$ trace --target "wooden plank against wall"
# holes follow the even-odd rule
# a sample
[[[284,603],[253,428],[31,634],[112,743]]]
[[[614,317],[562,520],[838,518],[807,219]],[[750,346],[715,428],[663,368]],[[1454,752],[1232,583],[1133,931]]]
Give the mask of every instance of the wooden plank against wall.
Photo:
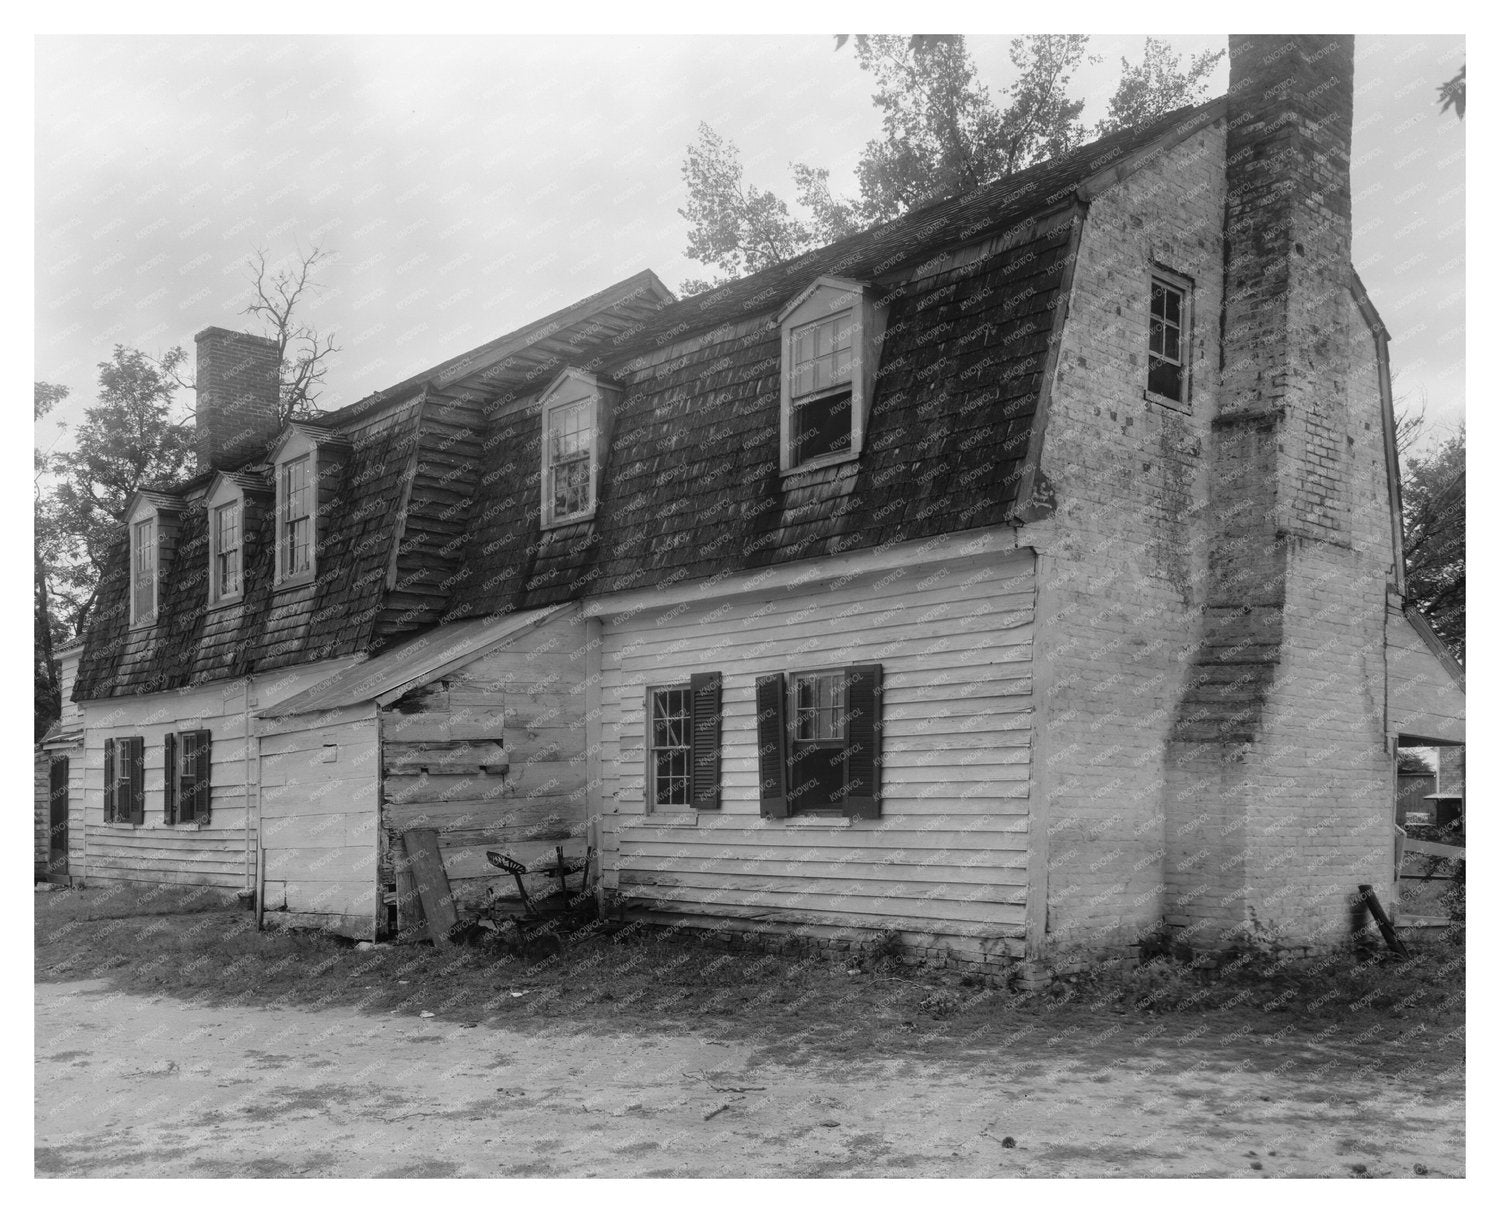
[[[458,921],[449,884],[439,848],[437,832],[429,828],[404,831],[403,838],[429,930],[429,936],[437,947],[450,946],[449,932]]]

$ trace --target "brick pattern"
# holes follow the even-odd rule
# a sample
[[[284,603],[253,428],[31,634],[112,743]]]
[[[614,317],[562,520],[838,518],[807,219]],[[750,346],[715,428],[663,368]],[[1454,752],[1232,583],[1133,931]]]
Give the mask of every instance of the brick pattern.
[[[1038,779],[1035,796],[1044,805],[1047,856],[1046,946],[1128,947],[1159,922],[1165,878],[1163,793],[1167,743],[1203,598],[1207,453],[1217,400],[1218,322],[1223,280],[1224,124],[1219,121],[1092,200],[1083,230],[1045,435],[1042,470],[1055,489],[1055,516],[1024,528],[1021,537],[1038,551]],[[1146,397],[1149,284],[1154,265],[1192,281],[1189,401],[1179,408]]]
[[[196,334],[197,364],[196,454],[200,470],[232,468],[263,454],[279,430],[279,349],[274,339],[212,327]]]
[[[1190,938],[1210,939],[1254,918],[1290,940],[1320,940],[1343,934],[1356,914],[1357,883],[1389,889],[1392,863],[1393,761],[1385,747],[1383,593],[1393,563],[1374,346],[1351,296],[1348,153],[1352,104],[1352,38],[1312,36],[1231,37],[1231,95],[1227,149],[1225,342],[1220,407],[1214,420],[1206,612],[1192,657],[1191,682],[1173,729],[1167,795],[1167,922]]]

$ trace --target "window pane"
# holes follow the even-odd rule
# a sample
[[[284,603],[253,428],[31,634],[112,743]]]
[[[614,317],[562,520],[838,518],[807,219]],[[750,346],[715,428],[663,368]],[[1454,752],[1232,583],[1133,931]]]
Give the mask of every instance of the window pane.
[[[1168,359],[1175,361],[1180,361],[1180,348],[1179,344],[1180,332],[1177,328],[1169,326],[1163,332],[1163,348],[1161,352]]]
[[[835,454],[848,449],[851,441],[852,411],[852,392],[845,391],[805,401],[792,407],[791,464],[795,466],[823,455]]]
[[[133,532],[132,559],[132,585],[134,618],[140,620],[148,617],[154,612],[155,582],[155,551],[154,522],[148,520],[135,525]]]
[[[1182,369],[1180,365],[1153,356],[1149,359],[1148,390],[1172,400],[1182,401]]]
[[[651,717],[649,733],[651,748],[649,764],[652,786],[649,794],[654,805],[687,805],[690,801],[690,751],[691,729],[689,693],[685,688],[653,691],[651,698]]]
[[[849,311],[793,330],[792,339],[791,395],[796,397],[833,388],[849,381],[852,371],[853,312]]]
[[[1180,324],[1181,316],[1181,292],[1169,289],[1164,291],[1164,317],[1173,324]]]
[[[553,467],[553,498],[552,511],[554,517],[563,517],[587,510],[589,502],[589,459],[585,457],[573,459]]]

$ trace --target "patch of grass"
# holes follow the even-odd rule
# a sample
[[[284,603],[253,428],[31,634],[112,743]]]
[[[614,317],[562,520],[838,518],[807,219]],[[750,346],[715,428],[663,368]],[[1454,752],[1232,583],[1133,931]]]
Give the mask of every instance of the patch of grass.
[[[1176,1020],[1168,1034],[1222,1029],[1235,1034],[1338,1031],[1427,1032],[1419,1042],[1461,1051],[1464,973],[1462,943],[1418,947],[1416,959],[1403,965],[1381,956],[1353,952],[1287,964],[1253,947],[1211,975],[1167,954],[1136,967],[1118,964],[1087,967],[1035,995],[984,986],[961,974],[905,965],[895,977],[891,957],[879,954],[867,972],[841,961],[735,952],[696,933],[632,922],[614,933],[579,934],[560,955],[531,960],[479,947],[383,946],[358,951],[349,941],[317,931],[255,931],[253,915],[242,910],[125,914],[131,903],[106,890],[37,895],[35,965],[40,982],[104,978],[114,990],[170,995],[198,1003],[413,1016],[427,1010],[445,1022],[544,1030],[572,1028],[602,1034],[667,1030],[705,1031],[753,1046],[753,1056],[791,1066],[834,1056],[850,1066],[882,1058],[942,1055],[980,1058],[1013,1053],[1021,1040],[1061,1032],[1105,1040],[1124,1022]]]

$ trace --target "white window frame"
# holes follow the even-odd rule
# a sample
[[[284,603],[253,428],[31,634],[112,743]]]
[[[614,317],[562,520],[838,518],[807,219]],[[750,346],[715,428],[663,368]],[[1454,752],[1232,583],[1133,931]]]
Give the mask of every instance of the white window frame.
[[[314,580],[317,572],[319,529],[319,454],[316,442],[308,435],[293,428],[276,451],[274,467],[275,502],[275,584],[278,588],[304,585]],[[310,495],[308,567],[294,571],[289,568],[290,546],[288,531],[290,503],[287,478],[288,468],[304,460],[307,464],[308,490]]]
[[[1145,399],[1179,411],[1190,411],[1192,395],[1193,285],[1192,280],[1158,265],[1152,265],[1148,276],[1146,298],[1146,354],[1144,362],[1146,374]],[[1181,295],[1179,334],[1179,356],[1177,362],[1181,376],[1181,395],[1179,399],[1154,391],[1150,387],[1150,367],[1152,357],[1162,357],[1151,350],[1151,294],[1157,283]]]
[[[813,282],[781,310],[777,317],[781,332],[781,396],[779,462],[783,477],[859,459],[864,447],[886,310],[875,306],[873,292],[867,283],[824,275]],[[792,441],[794,413],[797,408],[846,389],[842,378],[825,388],[798,394],[794,392],[796,334],[812,325],[848,315],[851,331],[848,389],[850,393],[850,440],[847,448],[793,463]]]
[[[619,391],[590,374],[570,368],[559,375],[538,398],[540,430],[540,522],[543,530],[591,521],[596,514],[613,400]],[[581,407],[584,413],[587,501],[582,509],[559,515],[554,508],[552,448],[551,436],[554,418],[576,407]]]
[[[155,623],[158,615],[161,553],[159,520],[155,512],[132,514],[128,523],[130,583],[129,591],[130,623],[132,627],[144,627]],[[149,612],[142,613],[138,608],[137,591],[141,576],[138,558],[142,549],[138,538],[143,528],[149,528],[146,547],[151,557],[151,606]]]
[[[645,759],[645,777],[644,798],[650,812],[676,813],[693,811],[692,795],[693,737],[692,691],[690,681],[646,687],[644,743]],[[686,730],[686,743],[680,747],[659,747],[655,746],[656,696],[664,693],[679,693],[685,697],[686,713],[684,719]],[[685,786],[686,799],[681,803],[661,801],[657,795],[656,780],[656,755],[660,749],[680,749],[685,755]]]
[[[243,598],[246,586],[246,520],[245,497],[243,490],[231,480],[221,478],[206,499],[209,559],[208,569],[209,583],[209,602],[215,606],[232,604]],[[228,593],[221,590],[219,574],[220,556],[218,521],[221,511],[232,508],[237,513],[238,555],[238,588]]]

